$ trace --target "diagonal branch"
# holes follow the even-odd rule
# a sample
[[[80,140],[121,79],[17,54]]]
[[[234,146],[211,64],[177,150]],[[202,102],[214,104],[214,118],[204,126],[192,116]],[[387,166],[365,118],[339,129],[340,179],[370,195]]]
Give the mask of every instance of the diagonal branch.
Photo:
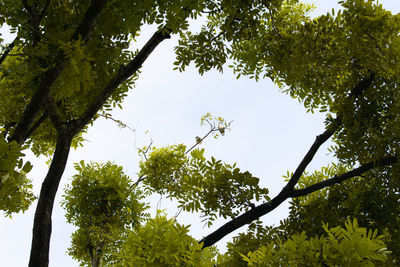
[[[13,48],[14,48],[15,44],[19,39],[17,36],[5,49],[3,53],[0,58],[0,65],[2,64],[5,59],[9,54]]]
[[[283,188],[279,194],[270,201],[266,203],[260,205],[248,211],[236,218],[230,221],[222,226],[212,233],[202,239],[200,242],[203,242],[203,247],[211,246],[230,233],[241,227],[266,214],[272,211],[288,198],[292,192],[294,187],[300,178],[305,169],[311,161],[318,150],[322,144],[326,142],[333,134],[334,130],[329,129],[322,133],[321,135],[317,136],[315,141],[297,168],[287,185]]]
[[[22,144],[35,118],[42,107],[46,98],[46,96],[49,92],[50,88],[64,68],[67,61],[61,52],[56,59],[56,65],[45,72],[38,88],[32,97],[30,102],[26,107],[22,116],[16,127],[15,131],[11,136],[9,142],[14,140]],[[72,36],[70,40],[74,41],[80,37],[83,40],[87,40],[93,28],[100,13],[104,7],[107,0],[93,0],[86,12],[84,17]]]
[[[33,46],[35,46],[39,43],[41,34],[39,28],[39,24],[40,22],[37,15],[36,10],[36,3],[34,3],[30,6],[27,1],[28,0],[22,0],[24,7],[27,11],[29,15],[29,28],[31,28],[31,32],[33,44]]]
[[[38,15],[38,20],[40,21],[46,12],[51,0],[47,0],[43,7],[40,11]]]
[[[336,175],[331,178],[317,183],[302,189],[293,190],[289,197],[298,197],[307,195],[313,192],[335,184],[338,184],[344,181],[354,177],[359,176],[364,173],[374,168],[379,167],[390,165],[398,162],[398,158],[395,156],[389,156],[377,161],[372,161],[350,171],[340,175]]]
[[[65,122],[64,116],[63,116],[58,107],[54,101],[53,97],[49,94],[47,94],[46,97],[45,108],[46,112],[49,116],[53,124],[57,131],[60,131],[62,126]]]
[[[160,30],[155,33],[143,47],[130,63],[126,65],[121,67],[102,90],[96,97],[83,114],[80,119],[76,120],[74,132],[77,133],[90,121],[106,102],[107,100],[118,87],[122,83],[139,70],[139,69],[148,57],[159,44],[164,40],[170,38],[169,30],[168,29],[164,30]]]
[[[203,247],[208,247],[213,245],[221,239],[232,232],[260,217],[265,215],[272,211],[287,199],[290,198],[294,191],[294,188],[301,176],[321,146],[323,144],[332,136],[339,127],[341,123],[341,118],[339,115],[332,124],[321,134],[316,137],[316,139],[305,156],[296,169],[290,180],[277,196],[268,202],[260,205],[231,220],[210,234],[203,238],[200,242],[203,242]],[[372,84],[373,78],[373,74],[359,82],[352,90],[348,98],[357,97]]]
[[[284,192],[286,193],[293,190],[294,186],[295,186],[308,165],[310,163],[320,147],[323,144],[330,138],[338,127],[337,125],[334,129],[328,129],[323,133],[322,134],[317,136],[315,141],[305,156],[296,169],[291,178],[287,184],[283,189],[281,193]]]
[[[32,134],[33,134],[34,131],[45,121],[48,116],[47,112],[44,112],[40,118],[34,123],[27,133],[23,138],[25,140]]]

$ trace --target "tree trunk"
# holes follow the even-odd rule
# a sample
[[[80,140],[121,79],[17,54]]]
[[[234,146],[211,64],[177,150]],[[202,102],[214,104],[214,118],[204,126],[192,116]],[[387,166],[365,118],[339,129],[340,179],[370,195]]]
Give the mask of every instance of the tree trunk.
[[[49,259],[49,248],[52,225],[51,218],[55,196],[63,173],[66,165],[73,136],[64,130],[61,134],[60,132],[57,139],[56,149],[48,172],[42,184],[41,190],[36,210],[34,221],[32,242],[29,266],[32,267],[47,267]]]

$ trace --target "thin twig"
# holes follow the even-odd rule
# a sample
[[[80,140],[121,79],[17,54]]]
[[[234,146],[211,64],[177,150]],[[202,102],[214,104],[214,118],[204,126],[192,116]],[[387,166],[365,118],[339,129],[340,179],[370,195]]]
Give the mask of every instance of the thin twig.
[[[211,43],[217,39],[218,38],[226,33],[226,30],[224,30],[217,35],[213,37],[210,41],[210,43]]]
[[[7,16],[8,16],[16,21],[22,25],[29,28],[34,31],[36,32],[40,35],[46,39],[49,39],[44,35],[37,29],[36,29],[30,25],[23,22],[16,18],[12,15],[6,12]]]
[[[106,119],[110,119],[115,122],[122,128],[127,128],[133,132],[137,131],[126,124],[121,121],[122,120],[114,119],[113,117],[101,114],[97,114],[100,116],[105,118]]]

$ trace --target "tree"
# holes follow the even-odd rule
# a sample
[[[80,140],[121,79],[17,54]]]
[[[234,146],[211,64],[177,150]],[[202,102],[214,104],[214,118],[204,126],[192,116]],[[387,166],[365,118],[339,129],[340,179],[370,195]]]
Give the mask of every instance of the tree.
[[[72,244],[69,253],[72,257],[84,263],[90,264],[93,266],[100,266],[101,259],[108,263],[112,262],[112,252],[119,251],[116,247],[129,229],[137,227],[138,224],[146,218],[144,211],[147,207],[139,201],[143,197],[141,192],[135,189],[129,178],[123,173],[122,168],[109,162],[103,165],[95,164],[85,164],[83,161],[75,165],[75,169],[79,172],[73,179],[70,187],[66,188],[65,193],[65,200],[63,204],[66,210],[67,221],[78,227],[78,230],[73,233],[72,238]],[[117,241],[112,237],[117,236]]]
[[[67,209],[67,219],[79,227],[72,237],[71,255],[81,261],[82,265],[101,266],[240,266],[245,262],[245,266],[305,265],[309,266],[324,265],[330,266],[335,265],[354,266],[383,264],[387,262],[387,251],[384,241],[385,235],[378,235],[378,230],[373,231],[358,227],[357,219],[347,221],[344,228],[340,227],[330,228],[324,223],[322,227],[327,234],[308,239],[305,232],[290,235],[285,239],[281,239],[271,227],[268,231],[254,223],[250,229],[258,228],[262,233],[256,238],[252,238],[253,231],[249,231],[248,236],[243,237],[224,255],[219,254],[214,247],[205,247],[188,234],[188,226],[177,224],[176,217],[168,220],[165,215],[158,213],[155,218],[139,220],[144,205],[138,201],[137,183],[127,186],[128,178],[122,174],[122,168],[108,163],[104,165],[94,164],[86,165],[82,162],[75,166],[79,174],[74,176],[71,186],[67,187],[64,204]],[[181,207],[191,211],[200,209],[203,214],[209,210],[201,208],[210,206],[214,199],[214,192],[204,194],[210,197],[209,201],[195,201],[201,193],[194,194],[194,198],[181,203]],[[164,181],[162,177],[173,177],[168,170],[154,176],[162,178],[158,181],[140,176],[145,180],[153,180],[149,183],[167,183],[179,195],[184,195],[194,190],[186,188],[180,190],[170,180]],[[182,163],[182,160],[169,157],[157,161],[159,154],[147,163],[147,167],[157,165],[161,162],[170,167],[177,161]],[[208,177],[218,163],[214,160],[199,168],[204,174],[205,185],[209,184]],[[153,184],[146,191],[159,188]],[[197,171],[196,165],[192,164],[193,173]],[[193,154],[196,161],[202,161],[195,157],[199,150]],[[227,182],[216,181],[216,184],[227,184]],[[181,172],[194,175],[186,169]],[[224,214],[220,207],[215,211]],[[194,183],[198,187],[202,188],[202,184]],[[231,208],[235,208],[235,203],[231,203]],[[132,220],[132,227],[127,225]],[[241,175],[234,171],[239,178]],[[135,198],[125,197],[129,195]],[[228,196],[232,193],[226,192]]]
[[[88,3],[77,1],[24,0],[20,2],[4,1],[0,5],[0,23],[10,25],[16,34],[16,40],[4,47],[0,62],[1,70],[0,90],[10,96],[1,102],[0,116],[3,127],[2,142],[11,148],[2,150],[5,165],[1,182],[7,182],[7,177],[23,177],[30,167],[21,163],[21,150],[28,147],[37,155],[45,154],[53,155],[49,170],[43,183],[34,221],[30,266],[47,266],[51,227],[51,216],[55,195],[66,164],[70,148],[81,144],[82,135],[98,116],[119,105],[138,76],[139,69],[158,44],[174,34],[180,34],[180,43],[176,50],[177,55],[176,68],[182,71],[193,61],[201,74],[212,68],[220,70],[229,58],[233,60],[233,68],[237,75],[245,75],[258,79],[269,77],[282,86],[285,92],[302,101],[308,110],[327,112],[326,131],[318,136],[293,174],[288,175],[288,183],[276,197],[268,199],[267,190],[259,187],[257,179],[247,172],[242,172],[235,166],[213,159],[207,161],[200,150],[193,150],[190,155],[184,153],[186,148],[181,145],[153,150],[141,164],[141,180],[148,190],[164,193],[181,201],[181,206],[189,211],[200,210],[210,222],[214,216],[230,217],[230,221],[201,240],[203,247],[210,247],[229,233],[267,214],[287,199],[305,196],[319,190],[373,172],[378,173],[376,180],[398,180],[399,118],[398,106],[399,48],[399,19],[372,1],[350,0],[343,2],[344,11],[310,19],[306,14],[310,7],[291,1],[159,1],[92,0]],[[332,137],[335,144],[332,151],[345,171],[316,181],[308,179],[304,172],[321,145]],[[129,45],[143,24],[157,24],[158,29],[142,49],[134,53],[129,51]],[[23,179],[12,179],[25,199],[18,209],[6,205],[4,209],[7,213],[25,209],[33,197],[26,192],[30,181]],[[199,33],[194,34],[188,31],[188,19],[195,19],[206,12],[206,20]],[[160,174],[164,183],[154,184]],[[225,195],[215,189],[229,189]],[[365,184],[365,178],[359,178],[359,184]],[[13,194],[5,191],[0,196]],[[153,162],[160,164],[154,170]],[[307,185],[295,188],[298,183]],[[2,185],[1,191],[10,188]]]

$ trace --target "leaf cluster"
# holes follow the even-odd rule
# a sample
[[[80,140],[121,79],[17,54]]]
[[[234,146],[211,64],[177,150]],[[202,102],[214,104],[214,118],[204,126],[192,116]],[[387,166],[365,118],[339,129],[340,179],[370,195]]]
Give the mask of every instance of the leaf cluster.
[[[175,145],[157,149],[154,148],[147,159],[140,162],[140,176],[145,177],[143,182],[148,191],[164,194],[171,198],[177,199],[180,207],[189,212],[199,212],[209,226],[218,215],[224,218],[237,216],[241,212],[251,209],[255,205],[251,201],[269,200],[268,195],[268,189],[258,187],[259,179],[253,176],[248,172],[242,172],[236,166],[236,164],[230,165],[217,160],[213,157],[208,161],[204,156],[204,149],[196,149],[191,151],[190,156],[185,153],[186,149],[186,145]]]
[[[345,229],[340,226],[329,229],[327,225],[324,225],[325,235],[308,239],[305,232],[292,236],[284,242],[279,240],[270,243],[253,252],[249,252],[247,256],[242,254],[243,259],[248,262],[248,266],[280,266],[284,265],[297,266],[373,266],[384,264],[387,260],[387,256],[388,252],[383,241],[383,236],[378,236],[377,231],[367,230],[366,228],[358,227],[357,220],[354,219],[352,223],[349,219],[345,224]]]
[[[30,180],[26,178],[26,174],[32,169],[32,165],[28,162],[24,163],[22,157],[25,155],[21,152],[26,147],[21,147],[15,142],[8,143],[5,139],[3,133],[0,133],[0,209],[4,212],[5,216],[11,217],[11,214],[26,210],[35,198],[34,194],[32,192],[32,185]]]
[[[147,216],[144,212],[147,207],[141,200],[143,197],[141,191],[134,187],[129,177],[124,174],[122,167],[116,165],[109,162],[105,164],[92,163],[86,164],[82,161],[74,166],[78,173],[74,175],[71,184],[66,187],[64,198],[62,205],[66,211],[66,217],[68,222],[78,227],[77,231],[72,234],[72,245],[69,251],[70,255],[82,262],[90,262],[90,256],[98,251],[102,251],[99,256],[105,255],[107,261],[111,261],[111,252],[117,250],[119,244],[122,240],[128,230],[137,227]]]
[[[385,242],[390,250],[394,252],[389,256],[397,262],[400,260],[398,241],[400,237],[400,231],[398,221],[400,209],[398,204],[400,200],[399,192],[400,190],[397,171],[399,166],[393,166],[374,170],[369,172],[361,177],[346,181],[342,183],[310,194],[306,196],[292,199],[290,203],[290,210],[289,217],[279,226],[285,230],[287,236],[299,231],[299,229],[306,231],[308,235],[319,235],[323,234],[321,227],[322,221],[331,225],[339,224],[347,220],[349,217],[356,218],[361,226],[369,228],[372,227],[379,229],[379,233],[385,235]],[[329,170],[333,170],[340,173],[341,166],[330,166],[312,175],[302,177],[300,184],[306,185],[314,180],[318,181],[333,177]]]
[[[126,242],[122,245],[122,249],[117,256],[122,260],[115,266],[214,266],[215,263],[213,259],[215,252],[212,248],[202,249],[202,244],[197,242],[195,239],[188,235],[188,226],[179,225],[174,219],[167,219],[163,214],[158,214],[155,218],[149,219],[145,225],[140,227],[137,231],[132,231],[128,236]]]

